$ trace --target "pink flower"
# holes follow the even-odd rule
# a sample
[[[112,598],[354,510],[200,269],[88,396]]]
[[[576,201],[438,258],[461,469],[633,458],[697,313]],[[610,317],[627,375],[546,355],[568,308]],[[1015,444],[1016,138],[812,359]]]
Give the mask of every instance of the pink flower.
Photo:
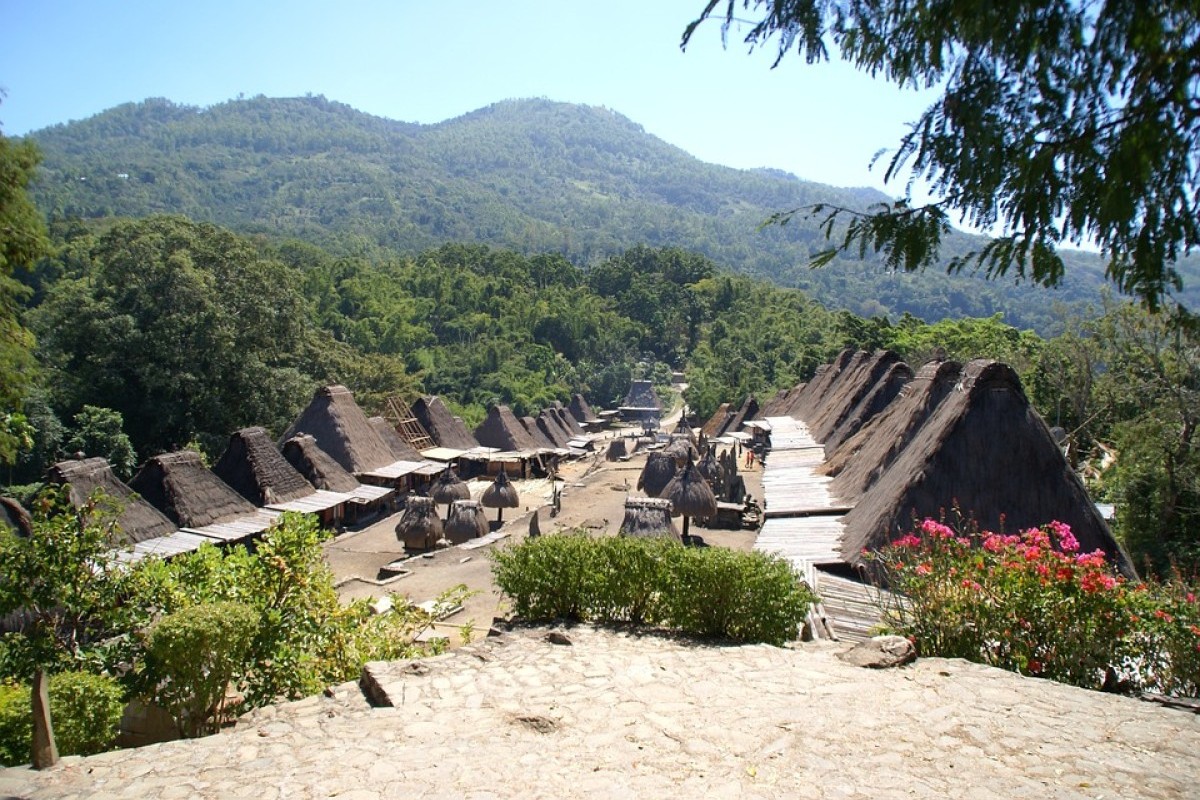
[[[1080,546],[1078,541],[1073,534],[1069,525],[1058,521],[1052,521],[1047,525],[1054,533],[1058,541],[1059,547],[1062,551],[1070,553],[1078,551]]]
[[[986,537],[983,542],[983,547],[986,551],[994,553],[1000,552],[1005,546],[1004,538],[994,534],[993,534]]]
[[[915,569],[915,574],[922,576],[926,576],[932,573],[932,566],[928,563],[920,563]]]
[[[910,533],[894,541],[893,544],[899,547],[919,547],[921,544],[921,539],[914,534]]]
[[[921,531],[928,535],[937,538],[948,539],[953,537],[953,532],[951,528],[930,518],[926,518],[921,524]]]

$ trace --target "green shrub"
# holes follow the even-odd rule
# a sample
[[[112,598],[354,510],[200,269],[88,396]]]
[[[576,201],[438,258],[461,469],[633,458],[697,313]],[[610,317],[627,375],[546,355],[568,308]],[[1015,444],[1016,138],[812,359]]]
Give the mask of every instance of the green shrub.
[[[92,755],[112,748],[118,733],[123,707],[123,693],[117,681],[107,677],[83,672],[69,672],[50,675],[48,686],[52,724],[58,750],[61,755]],[[7,766],[29,763],[31,754],[32,719],[30,690],[28,686],[12,683],[0,684],[0,762]]]
[[[580,533],[540,537],[495,553],[493,569],[498,587],[511,599],[516,616],[528,619],[566,619],[663,625],[696,635],[779,644],[794,639],[814,596],[785,561],[764,554],[735,552],[719,548],[687,548],[663,539],[592,538]]]

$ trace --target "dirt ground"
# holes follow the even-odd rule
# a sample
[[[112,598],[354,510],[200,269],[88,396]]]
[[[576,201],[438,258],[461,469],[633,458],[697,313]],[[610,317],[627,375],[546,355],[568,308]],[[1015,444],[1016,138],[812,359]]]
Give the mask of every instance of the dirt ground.
[[[492,579],[490,554],[495,549],[525,540],[533,514],[537,514],[542,534],[582,527],[598,535],[616,535],[624,516],[625,497],[643,495],[635,489],[646,455],[638,452],[628,462],[606,462],[603,457],[608,441],[598,441],[596,454],[560,466],[561,512],[552,519],[550,515],[553,487],[548,480],[514,481],[521,494],[521,507],[507,510],[500,532],[507,535],[495,543],[472,549],[458,546],[424,555],[409,556],[393,532],[401,514],[390,515],[358,531],[348,532],[325,544],[326,557],[339,584],[339,594],[345,600],[394,594],[413,603],[430,601],[461,583],[475,593],[463,603],[463,609],[436,626],[434,633],[447,636],[452,646],[464,643],[464,631],[476,638],[486,633],[494,617],[506,614],[506,606]],[[711,545],[749,551],[757,534],[753,531],[709,530],[693,523],[690,532]],[[749,495],[762,498],[761,466],[756,463],[752,469],[742,471]],[[473,499],[478,499],[490,482],[477,479],[469,482]],[[399,573],[380,569],[398,561]],[[495,509],[486,509],[489,519],[495,519]],[[620,435],[626,431],[613,431],[607,437]]]

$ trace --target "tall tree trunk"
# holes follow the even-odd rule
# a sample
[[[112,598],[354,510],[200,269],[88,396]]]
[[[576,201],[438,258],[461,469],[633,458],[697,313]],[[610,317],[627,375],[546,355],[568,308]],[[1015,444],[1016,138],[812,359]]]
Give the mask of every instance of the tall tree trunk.
[[[32,764],[35,769],[44,769],[55,765],[59,759],[53,731],[48,692],[48,680],[44,669],[38,668],[34,675],[31,695],[33,722],[32,753]]]

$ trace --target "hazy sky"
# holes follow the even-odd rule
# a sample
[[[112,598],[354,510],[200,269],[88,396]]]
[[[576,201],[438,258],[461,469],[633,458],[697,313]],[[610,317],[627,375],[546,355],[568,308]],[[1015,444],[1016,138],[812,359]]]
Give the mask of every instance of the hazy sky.
[[[182,4],[167,0],[0,0],[0,86],[8,94],[0,105],[0,130],[10,136],[89,116],[121,103],[156,97],[203,107],[244,95],[291,96],[316,93],[374,115],[411,122],[439,122],[503,99],[532,97],[605,106],[624,114],[658,137],[706,161],[737,167],[773,166],[825,184],[882,187],[882,166],[867,169],[876,150],[893,146],[932,98],[862,76],[840,63],[810,67],[794,55],[772,71],[773,49],[749,54],[735,30],[723,50],[717,23],[702,27],[686,53],[678,48],[682,31],[704,6],[704,0],[459,0],[455,2],[340,0],[207,0]]]

